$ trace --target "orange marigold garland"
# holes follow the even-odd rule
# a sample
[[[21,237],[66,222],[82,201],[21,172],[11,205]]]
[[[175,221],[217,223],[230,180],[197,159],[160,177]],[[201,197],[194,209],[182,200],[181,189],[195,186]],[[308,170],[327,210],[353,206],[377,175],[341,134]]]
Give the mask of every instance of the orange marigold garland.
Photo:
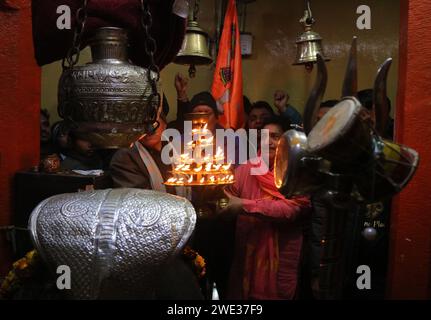
[[[26,256],[13,263],[13,267],[1,284],[0,289],[0,299],[8,299],[12,297],[14,293],[20,289],[26,280],[30,279],[34,274],[40,262],[40,258],[35,249],[26,254]],[[191,264],[192,268],[199,279],[203,278],[206,273],[206,264],[205,259],[194,250],[187,246],[183,251],[183,257]]]
[[[191,263],[194,271],[199,279],[203,278],[205,276],[206,272],[206,264],[205,259],[189,246],[187,246],[183,251],[183,257]]]
[[[39,263],[39,257],[36,251],[32,250],[26,254],[26,256],[15,262],[12,269],[1,284],[0,289],[0,299],[7,299],[11,297],[22,285],[26,280],[32,277],[36,267]]]

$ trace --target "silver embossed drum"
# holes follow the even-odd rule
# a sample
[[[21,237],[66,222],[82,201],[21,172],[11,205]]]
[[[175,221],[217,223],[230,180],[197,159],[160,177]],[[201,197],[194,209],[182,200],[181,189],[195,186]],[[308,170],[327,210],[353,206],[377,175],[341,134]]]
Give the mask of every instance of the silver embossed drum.
[[[354,97],[347,97],[341,101],[328,112],[324,116],[315,126],[311,131],[308,137],[308,151],[314,154],[321,156],[330,161],[334,161],[338,164],[346,163],[350,166],[355,163],[359,163],[366,161],[361,156],[369,157],[372,153],[372,136],[370,130],[365,122],[361,118],[365,111],[358,100]]]
[[[154,276],[159,266],[178,253],[184,246],[193,232],[196,221],[195,210],[189,201],[184,198],[149,190],[133,189],[109,189],[95,191],[57,195],[49,198],[40,203],[32,213],[29,223],[32,239],[37,250],[46,262],[54,271],[61,265],[67,265],[71,271],[71,283],[70,298],[79,299],[98,299],[151,298],[154,286]]]

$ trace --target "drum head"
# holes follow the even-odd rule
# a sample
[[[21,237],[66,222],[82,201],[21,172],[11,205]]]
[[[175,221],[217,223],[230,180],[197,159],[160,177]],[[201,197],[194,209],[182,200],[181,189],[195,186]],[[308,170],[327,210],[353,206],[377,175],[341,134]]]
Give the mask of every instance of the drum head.
[[[409,147],[386,140],[375,139],[374,159],[374,163],[369,166],[366,171],[360,172],[355,179],[359,191],[363,197],[367,200],[373,201],[392,196],[404,189],[413,176],[419,164],[419,156],[417,152]]]
[[[344,137],[357,121],[359,121],[359,117],[362,107],[359,101],[353,97],[345,98],[327,112],[321,120],[317,123],[308,136],[308,151],[318,153],[318,152],[337,142],[340,138]]]

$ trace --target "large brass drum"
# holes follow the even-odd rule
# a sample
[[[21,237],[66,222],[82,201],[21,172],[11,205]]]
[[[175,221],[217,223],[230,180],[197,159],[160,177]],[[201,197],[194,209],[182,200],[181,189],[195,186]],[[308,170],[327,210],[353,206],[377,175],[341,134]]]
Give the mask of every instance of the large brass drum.
[[[357,170],[356,165],[365,165],[372,152],[372,136],[371,131],[361,117],[365,110],[354,96],[345,98],[324,115],[324,116],[313,128],[308,137],[308,151],[335,163],[340,167],[347,170]]]

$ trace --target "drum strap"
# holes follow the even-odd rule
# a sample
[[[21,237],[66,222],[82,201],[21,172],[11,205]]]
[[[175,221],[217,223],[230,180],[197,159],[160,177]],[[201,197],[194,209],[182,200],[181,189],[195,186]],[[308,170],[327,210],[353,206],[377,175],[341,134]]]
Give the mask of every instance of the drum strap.
[[[138,140],[135,144],[141,158],[149,173],[150,177],[150,181],[152,189],[153,190],[161,192],[167,192],[166,187],[163,183],[163,178],[159,169],[156,163],[151,155],[148,151]],[[184,197],[190,200],[191,196],[190,188],[183,187],[175,187],[176,195]]]
[[[137,141],[135,145],[138,150],[140,156],[149,173],[151,186],[153,190],[161,192],[166,192],[166,188],[164,184],[163,183],[163,178],[159,169],[156,163],[149,152],[146,149],[141,143]]]

